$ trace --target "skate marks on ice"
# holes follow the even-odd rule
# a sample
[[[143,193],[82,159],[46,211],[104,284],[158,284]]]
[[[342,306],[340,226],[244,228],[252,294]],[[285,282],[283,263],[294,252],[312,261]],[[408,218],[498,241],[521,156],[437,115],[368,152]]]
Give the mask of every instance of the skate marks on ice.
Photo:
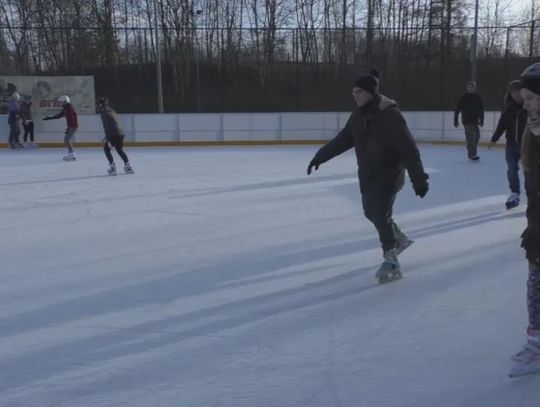
[[[90,323],[84,328],[74,329],[75,333],[83,333],[77,338],[70,337],[70,341],[45,347],[2,359],[3,368],[0,374],[0,392],[18,386],[26,386],[56,374],[64,374],[79,367],[98,364],[115,359],[143,354],[185,341],[203,337],[219,336],[220,332],[233,329],[285,313],[293,313],[302,309],[355,296],[377,287],[378,283],[359,287],[352,284],[350,280],[369,269],[362,269],[348,272],[323,280],[284,290],[226,302],[222,304],[160,319],[152,318],[145,322],[122,327],[101,326]],[[83,307],[91,303],[95,305],[106,300],[111,301],[121,295],[127,295],[126,290],[115,290],[92,298],[71,301],[58,306],[67,307]],[[10,329],[6,326],[2,326],[2,333]],[[180,300],[177,308],[182,309]],[[40,362],[36,369],[36,360]]]
[[[173,199],[178,199],[190,197],[197,197],[218,194],[222,194],[240,192],[255,192],[265,190],[271,190],[281,188],[286,188],[309,185],[335,181],[353,181],[357,184],[358,177],[353,173],[342,173],[340,174],[314,177],[290,178],[259,183],[248,183],[241,185],[231,185],[230,187],[222,188],[215,188],[206,190],[202,190],[198,192],[190,192],[173,195],[170,197]]]
[[[10,182],[0,183],[0,186],[12,186],[25,185],[40,184],[53,183],[72,182],[103,178],[104,177],[109,177],[108,173],[103,175],[95,175],[72,177],[49,178],[47,179],[39,179],[24,181],[16,181]]]

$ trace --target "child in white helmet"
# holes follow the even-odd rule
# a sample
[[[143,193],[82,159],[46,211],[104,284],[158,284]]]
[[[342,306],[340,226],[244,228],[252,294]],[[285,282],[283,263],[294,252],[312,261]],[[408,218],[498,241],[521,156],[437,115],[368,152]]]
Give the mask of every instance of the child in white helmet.
[[[62,158],[65,161],[75,161],[76,159],[74,152],[73,145],[73,139],[78,128],[78,120],[76,111],[70,103],[70,99],[68,95],[63,95],[58,98],[58,102],[62,105],[62,110],[57,114],[53,116],[48,117],[44,117],[43,120],[51,120],[60,118],[65,117],[66,121],[67,127],[65,132],[64,143],[68,150],[68,154]]]

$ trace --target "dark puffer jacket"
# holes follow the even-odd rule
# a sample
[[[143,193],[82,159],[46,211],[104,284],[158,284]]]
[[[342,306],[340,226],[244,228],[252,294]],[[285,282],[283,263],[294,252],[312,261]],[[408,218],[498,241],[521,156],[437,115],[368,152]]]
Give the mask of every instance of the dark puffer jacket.
[[[355,148],[361,192],[366,192],[382,183],[395,185],[396,192],[400,189],[402,182],[404,169],[407,169],[414,188],[426,185],[428,176],[424,171],[419,151],[402,115],[399,110],[396,102],[381,95],[376,97],[366,109],[357,108],[351,115],[346,125],[337,136],[320,149],[315,156],[314,160],[321,164],[346,151],[353,147]]]
[[[527,123],[527,119],[528,115],[526,111],[511,98],[507,100],[506,108],[501,114],[497,127],[491,139],[492,142],[497,142],[504,133],[508,144],[521,144],[521,139]]]
[[[540,266],[540,119],[534,119],[529,116],[526,129],[524,133],[521,148],[521,154],[523,167],[528,177],[529,185],[526,214],[527,218],[527,226],[522,235],[522,246],[526,251],[526,257],[530,262]]]
[[[465,93],[459,100],[456,108],[454,114],[454,123],[457,127],[458,123],[458,117],[461,112],[462,118],[462,125],[479,125],[483,126],[484,120],[484,108],[482,99],[480,95],[476,93]]]

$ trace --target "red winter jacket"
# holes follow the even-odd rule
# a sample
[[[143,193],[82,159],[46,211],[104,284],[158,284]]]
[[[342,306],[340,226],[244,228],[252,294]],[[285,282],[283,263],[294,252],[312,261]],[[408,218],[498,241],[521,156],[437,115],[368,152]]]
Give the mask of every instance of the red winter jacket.
[[[68,103],[66,103],[63,107],[61,112],[60,112],[56,115],[50,117],[50,119],[58,119],[64,117],[66,118],[67,127],[70,128],[77,129],[78,127],[78,121],[77,114],[72,105]]]

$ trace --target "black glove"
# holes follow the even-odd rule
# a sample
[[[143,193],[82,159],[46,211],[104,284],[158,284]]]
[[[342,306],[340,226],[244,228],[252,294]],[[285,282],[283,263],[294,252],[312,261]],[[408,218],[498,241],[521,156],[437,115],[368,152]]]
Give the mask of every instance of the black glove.
[[[415,194],[421,198],[424,198],[426,195],[429,189],[429,184],[426,182],[427,183],[415,186],[414,187]]]
[[[320,165],[319,161],[314,158],[310,161],[310,162],[307,169],[307,175],[310,175],[312,171],[312,168],[315,167],[315,171],[318,170],[318,169]]]
[[[51,118],[49,117],[45,117],[41,120],[48,121],[46,120],[51,120]]]

